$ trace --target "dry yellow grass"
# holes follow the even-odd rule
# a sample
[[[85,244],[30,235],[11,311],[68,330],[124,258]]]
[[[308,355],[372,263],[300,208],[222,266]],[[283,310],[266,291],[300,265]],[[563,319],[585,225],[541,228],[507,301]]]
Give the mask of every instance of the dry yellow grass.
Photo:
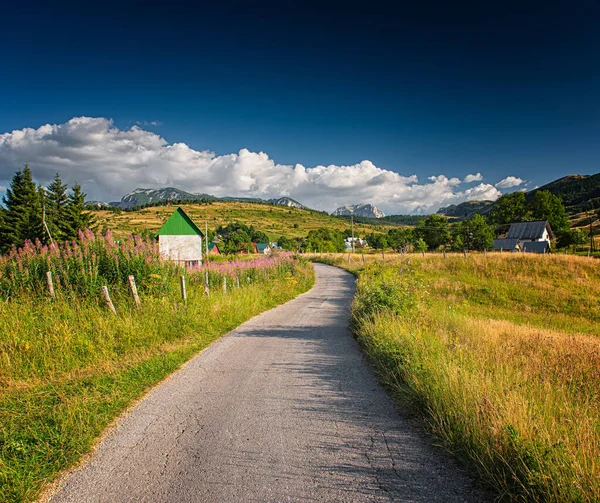
[[[600,264],[596,259],[560,255],[546,256],[492,254],[463,256],[421,255],[364,257],[368,265],[362,266],[362,257],[353,257],[356,263],[336,258],[338,264],[356,271],[360,280],[355,308],[357,333],[384,381],[398,394],[418,406],[437,435],[488,482],[509,499],[520,501],[587,502],[600,501]]]

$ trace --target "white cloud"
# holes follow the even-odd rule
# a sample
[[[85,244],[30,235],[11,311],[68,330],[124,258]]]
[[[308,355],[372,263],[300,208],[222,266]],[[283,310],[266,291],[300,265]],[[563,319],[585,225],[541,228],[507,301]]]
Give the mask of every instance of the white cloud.
[[[136,125],[127,130],[118,129],[110,119],[102,118],[79,117],[57,125],[48,124],[35,129],[27,128],[0,135],[0,181],[10,180],[15,170],[28,162],[39,182],[48,183],[57,171],[67,183],[79,182],[92,200],[117,200],[126,193],[138,187],[149,188],[172,186],[191,192],[199,192],[222,196],[271,197],[290,196],[311,207],[330,211],[341,205],[362,202],[375,204],[387,213],[431,213],[444,205],[478,199],[497,199],[501,194],[494,186],[483,183],[463,191],[457,190],[462,180],[441,175],[429,177],[427,182],[420,184],[416,175],[406,176],[376,166],[368,160],[349,166],[336,165],[307,167],[300,164],[292,165],[277,164],[265,153],[242,149],[237,153],[218,156],[209,150],[197,151],[182,143],[170,144],[160,136]]]
[[[495,187],[502,189],[511,188],[519,186],[524,183],[524,180],[518,177],[512,176],[508,176],[499,182],[495,184]]]
[[[466,183],[471,183],[477,181],[482,181],[483,179],[483,177],[481,173],[479,172],[476,174],[469,174],[464,178],[463,182]]]

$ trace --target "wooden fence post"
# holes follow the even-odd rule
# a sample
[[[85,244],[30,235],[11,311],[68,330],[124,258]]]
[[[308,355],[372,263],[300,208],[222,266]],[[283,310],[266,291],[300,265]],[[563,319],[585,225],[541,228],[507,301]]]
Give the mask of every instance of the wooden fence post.
[[[465,259],[467,256],[466,250],[463,250],[463,255]]]
[[[183,303],[187,303],[187,295],[186,288],[185,277],[186,276],[182,275],[180,277],[180,285],[182,300],[185,302]]]
[[[236,277],[236,282],[238,289],[240,286],[239,276],[237,276],[236,274],[235,279]]]
[[[384,250],[382,247],[382,258],[384,261],[385,257]]]
[[[348,264],[350,264],[350,253],[348,253]]]
[[[133,275],[128,275],[128,280],[130,288],[136,307],[140,307],[141,303],[137,290],[136,284],[135,283],[135,279]]]
[[[446,258],[446,251],[444,248],[443,253],[443,257]]]
[[[205,294],[208,298],[209,294],[209,280],[208,271],[205,271],[205,275],[204,288]]]
[[[364,250],[361,254],[362,258],[362,261],[363,265],[365,263],[364,252]]]
[[[487,249],[484,248],[484,257],[487,257]]]
[[[223,293],[226,294],[227,292],[227,278],[225,275],[223,278]]]
[[[47,271],[46,276],[47,280],[47,284],[50,296],[52,300],[55,300],[55,293],[53,283],[52,273],[51,271]]]
[[[422,250],[422,256],[424,259],[424,250]]]
[[[117,315],[117,313],[115,307],[110,298],[107,286],[101,286],[101,291],[107,305],[111,312],[115,315]]]

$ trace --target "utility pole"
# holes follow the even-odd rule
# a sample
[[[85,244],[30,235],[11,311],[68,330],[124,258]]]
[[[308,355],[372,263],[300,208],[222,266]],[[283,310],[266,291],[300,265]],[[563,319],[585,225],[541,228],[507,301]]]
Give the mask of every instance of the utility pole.
[[[352,236],[352,253],[355,253],[355,248],[354,235],[353,218],[353,214],[351,217],[351,226],[352,232],[351,230]]]
[[[594,252],[594,245],[593,228],[592,224],[593,220],[592,221],[593,216],[591,214],[590,217],[590,232],[589,230],[590,238],[590,252]]]
[[[54,241],[52,237],[46,221],[45,202],[45,190],[42,186],[41,190],[42,202],[41,200],[42,206],[42,220],[43,226],[49,237],[51,244],[54,244]]]
[[[467,250],[470,250],[470,229],[468,225],[467,228]]]
[[[207,221],[205,221],[205,247],[206,255],[205,257],[206,259],[207,264],[209,260],[208,253],[209,255],[208,240],[208,232]]]

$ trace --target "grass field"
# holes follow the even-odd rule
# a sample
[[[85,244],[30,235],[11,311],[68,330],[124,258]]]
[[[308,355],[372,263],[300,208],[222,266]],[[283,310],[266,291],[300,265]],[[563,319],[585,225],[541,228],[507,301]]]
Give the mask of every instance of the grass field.
[[[443,256],[430,254],[425,256],[367,256],[365,266],[357,255],[350,264],[340,257],[331,262],[354,271],[359,277],[354,309],[354,329],[381,378],[406,409],[415,411],[441,441],[505,499],[514,501],[579,502],[600,501],[600,262],[594,259],[560,255],[545,256],[505,254]]]
[[[114,251],[109,241],[95,238],[80,247],[51,251],[31,249],[13,257],[3,257],[0,272],[3,288],[0,293],[10,295],[0,301],[0,502],[32,501],[61,471],[74,465],[90,450],[103,430],[136,399],[221,335],[258,313],[284,302],[309,289],[314,280],[312,268],[304,262],[283,258],[272,260],[267,257],[235,266],[227,263],[211,264],[208,270],[213,286],[209,298],[204,295],[204,273],[188,273],[187,304],[182,301],[179,291],[179,269],[169,272],[174,266],[149,262],[155,250],[139,244],[116,254],[120,271],[102,261]],[[127,268],[138,267],[142,276],[147,265],[147,285],[140,284],[141,308],[136,308],[126,288],[118,288]],[[110,273],[114,274],[111,292],[119,316],[112,315],[93,292],[92,278],[110,279]],[[36,277],[46,275],[34,270],[40,262],[57,270],[57,299],[52,301]],[[227,294],[221,289],[222,279],[226,274],[230,280]],[[30,280],[28,288],[19,290],[12,284]],[[82,289],[80,275],[88,278],[88,287]],[[103,242],[111,247],[107,255]]]
[[[207,221],[209,229],[214,230],[219,226],[238,221],[242,222],[266,233],[275,242],[282,234],[289,238],[306,236],[310,230],[325,227],[342,231],[350,227],[349,222],[318,212],[279,206],[240,202],[215,202],[207,205],[187,204],[181,206],[202,229]],[[175,207],[160,206],[118,214],[108,211],[93,211],[100,227],[109,229],[117,236],[149,232],[155,233],[173,212]],[[354,230],[358,236],[373,232],[385,232],[393,226],[381,224],[366,225],[357,223]]]

